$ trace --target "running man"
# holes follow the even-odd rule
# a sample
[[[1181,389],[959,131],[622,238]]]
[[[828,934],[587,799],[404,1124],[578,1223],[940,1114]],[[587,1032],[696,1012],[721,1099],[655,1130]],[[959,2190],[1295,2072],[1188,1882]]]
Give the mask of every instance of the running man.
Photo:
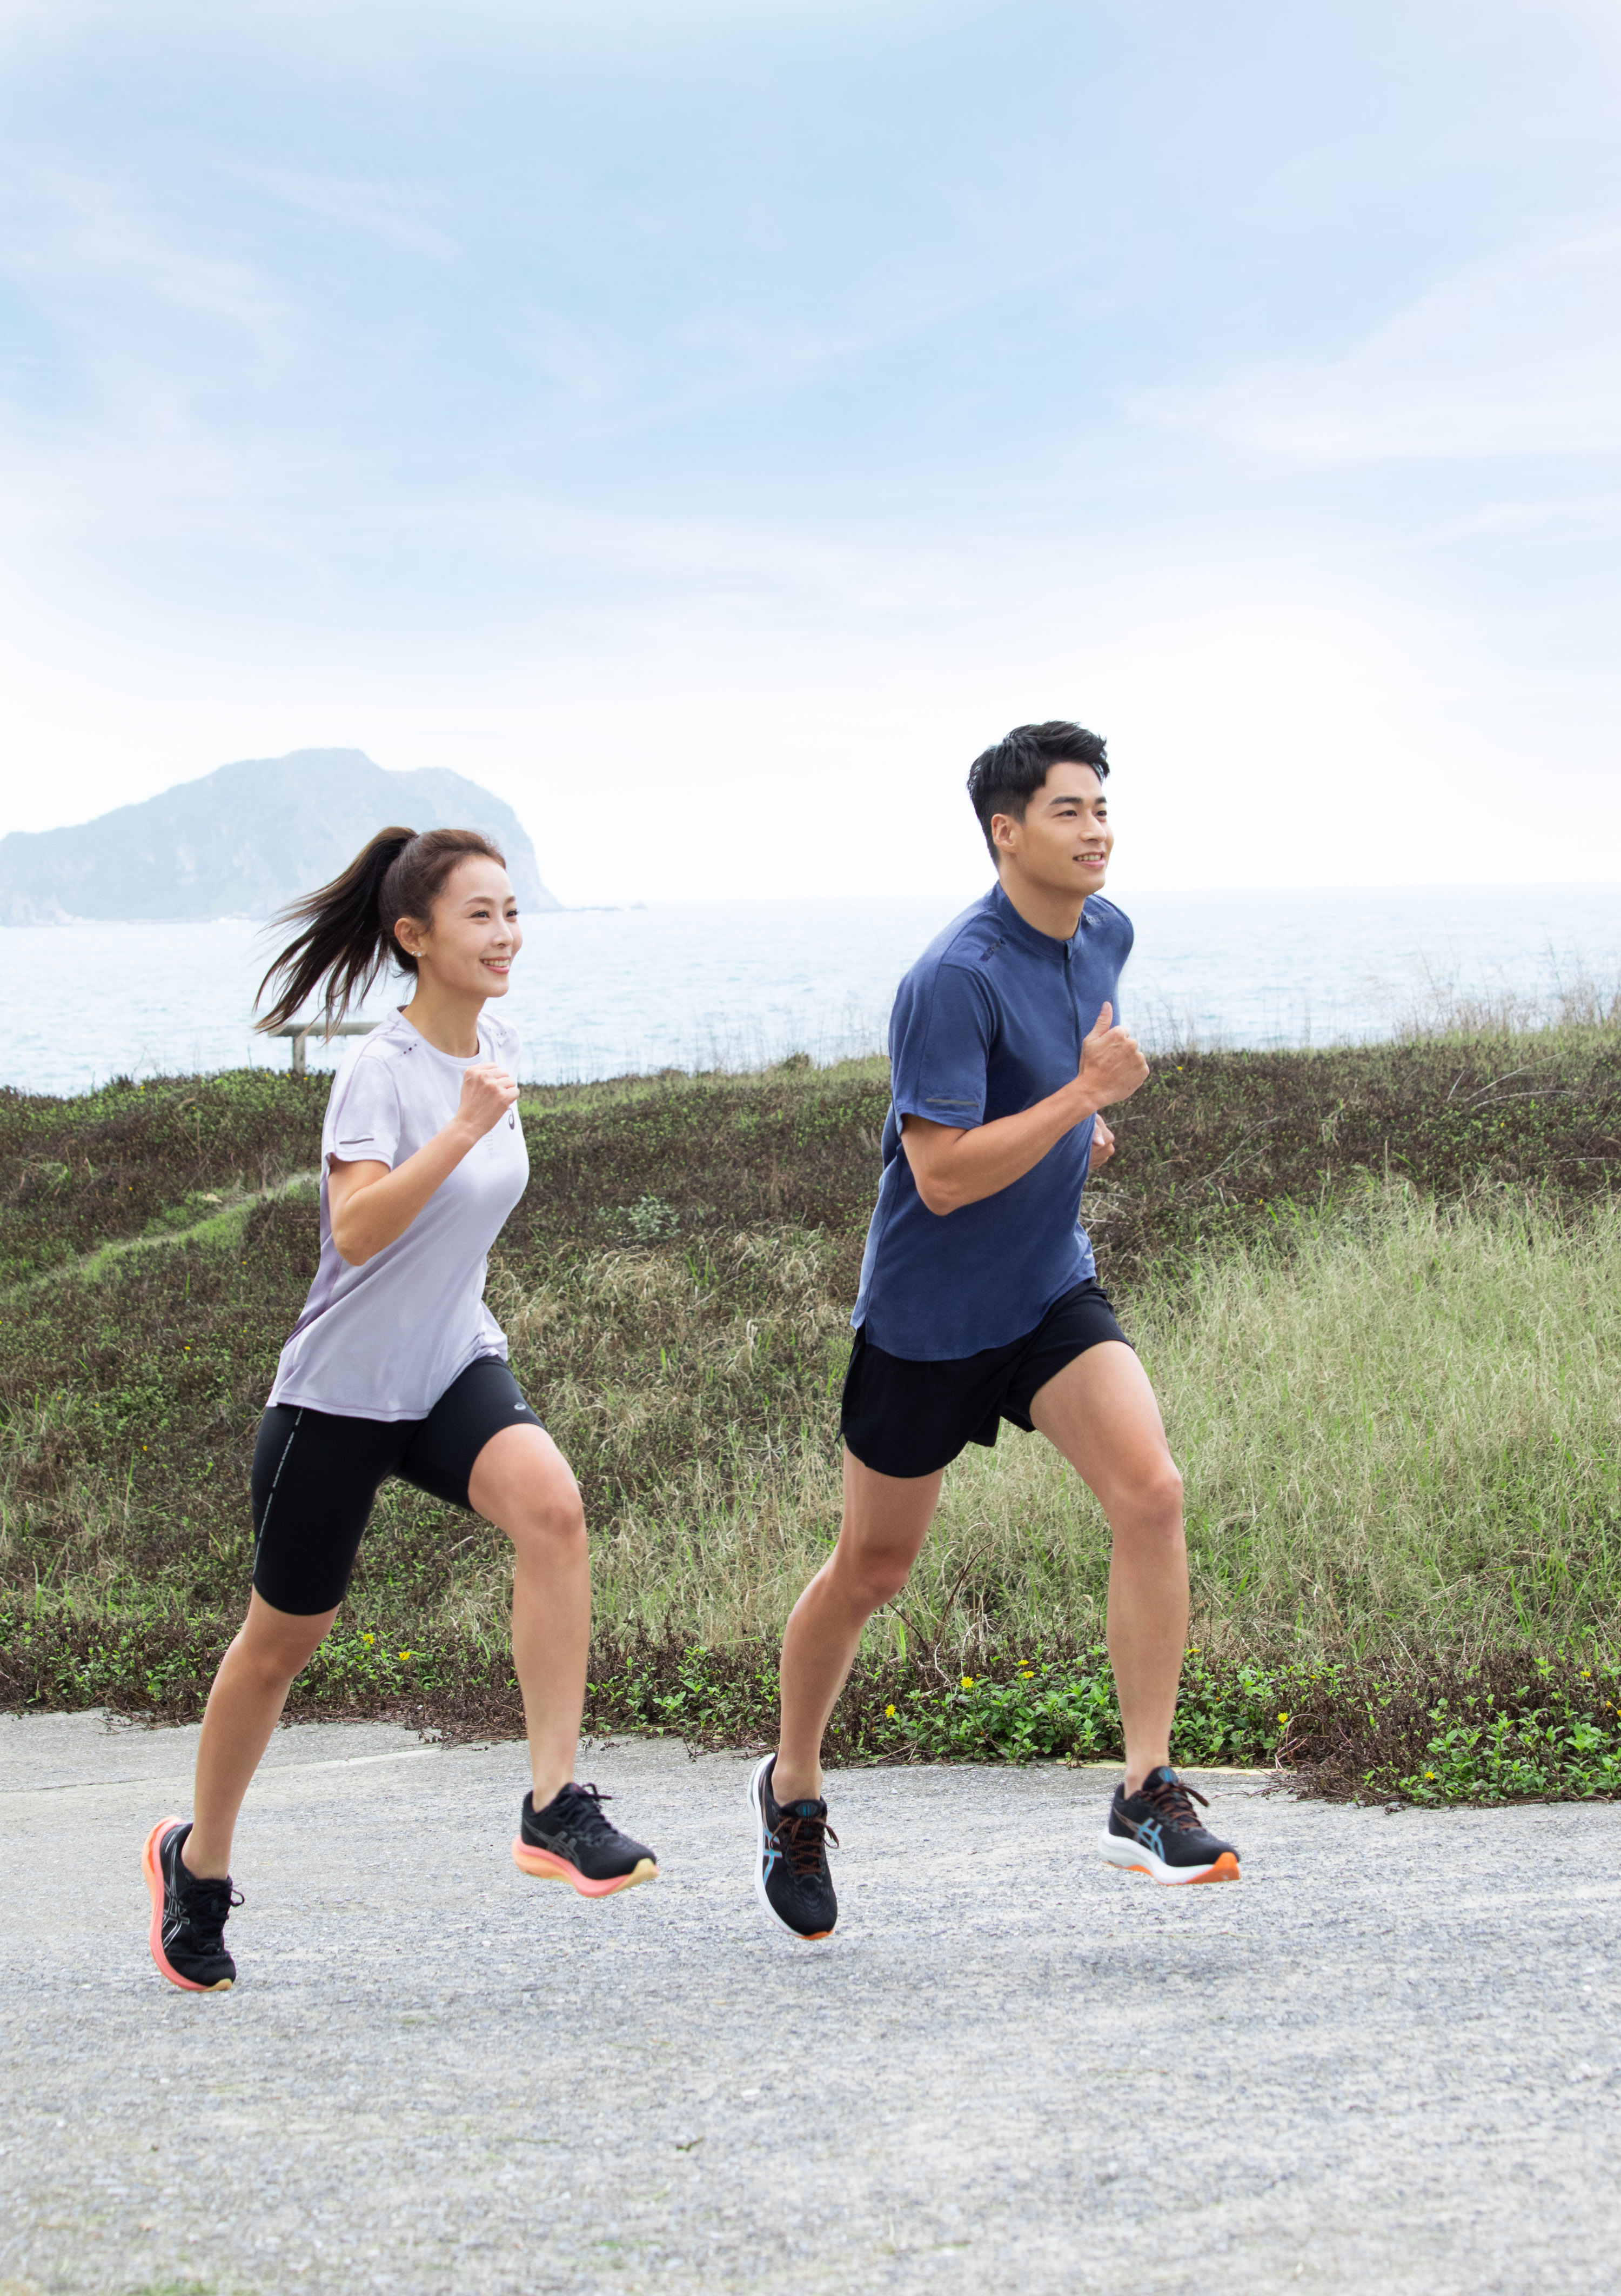
[[[280,991],[261,1028],[288,1020],[312,997],[336,1021],[390,961],[415,980],[412,999],[368,1036],[334,1079],[323,1130],[319,1266],[306,1306],[283,1350],[258,1439],[250,1481],[256,1541],[248,1615],[215,1676],[199,1744],[192,1822],[161,1818],[144,1844],[151,1955],[161,1974],[184,1990],[225,1990],[237,1974],[222,1931],[234,1904],[230,1857],[236,1816],[295,1679],[335,1620],[379,1488],[391,1475],[496,1524],[513,1546],[512,1657],[524,1705],[532,1779],[512,1853],[522,1870],[600,1898],[657,1875],[653,1854],[609,1823],[595,1787],[573,1782],[586,1672],[590,1595],[585,1525],[575,1478],[508,1369],[506,1341],[483,1301],[487,1255],[527,1185],[529,1166],[516,1104],[517,1036],[484,1008],[504,994],[523,939],[503,854],[473,831],[389,829],[375,837],[342,876],[286,913],[304,928],[266,974]]]
[[[1118,975],[1134,943],[1130,922],[1101,895],[1111,849],[1104,741],[1074,723],[1020,726],[976,760],[967,783],[999,881],[938,936],[899,986],[891,1021],[892,1103],[882,1139],[883,1172],[851,1321],[856,1334],[843,1393],[844,1507],[839,1543],[790,1616],[782,1659],[780,1745],[752,1774],[757,1895],[773,1922],[798,1939],[827,1937],[838,1919],[820,1762],[823,1737],[869,1618],[904,1587],[936,1511],[946,1466],[970,1442],[994,1446],[1001,1419],[1051,1440],[1099,1497],[1113,1534],[1107,1633],[1125,1734],[1126,1767],[1097,1846],[1107,1862],[1168,1884],[1237,1880],[1237,1851],[1205,1830],[1167,1757],[1190,1599],[1180,1484],[1150,1383],[1096,1279],[1093,1251],[1077,1217],[1085,1177],[1114,1152],[1102,1110],[1128,1097],[1148,1078],[1147,1062],[1117,1018]]]

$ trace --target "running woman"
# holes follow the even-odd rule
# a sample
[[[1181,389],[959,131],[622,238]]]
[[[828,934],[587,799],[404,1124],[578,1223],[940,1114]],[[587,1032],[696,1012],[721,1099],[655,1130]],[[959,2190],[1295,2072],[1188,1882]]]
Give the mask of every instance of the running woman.
[[[377,835],[340,877],[285,913],[302,930],[265,975],[280,991],[261,1028],[280,1026],[320,991],[322,1009],[336,1021],[391,962],[415,980],[411,1000],[367,1036],[334,1079],[323,1132],[319,1267],[304,1309],[283,1350],[258,1439],[250,1480],[256,1539],[248,1616],[217,1672],[200,1737],[192,1821],[161,1818],[144,1844],[153,1961],[183,1990],[224,1990],[236,1977],[222,1930],[237,1896],[229,1877],[233,1830],[242,1800],[296,1677],[334,1622],[379,1487],[393,1475],[498,1526],[514,1547],[512,1655],[522,1695],[532,1775],[512,1854],[522,1870],[599,1898],[656,1875],[653,1853],[611,1825],[595,1787],[573,1782],[586,1670],[590,1597],[585,1524],[575,1478],[510,1373],[505,1338],[483,1302],[487,1252],[528,1183],[528,1161],[516,1106],[517,1035],[486,1005],[504,996],[523,936],[503,854],[476,832],[389,829]]]
[[[865,1248],[842,1404],[844,1506],[839,1543],[790,1616],[782,1658],[780,1746],[752,1774],[757,1895],[772,1921],[798,1939],[827,1937],[838,1919],[820,1762],[823,1736],[869,1618],[903,1587],[935,1513],[946,1467],[970,1442],[994,1447],[1001,1421],[1046,1436],[1098,1496],[1114,1536],[1107,1629],[1125,1735],[1126,1767],[1097,1846],[1108,1863],[1170,1884],[1238,1879],[1237,1852],[1203,1829],[1167,1747],[1189,1616],[1181,1484],[1150,1383],[1096,1279],[1093,1250],[1077,1218],[1085,1177],[1114,1152],[1102,1110],[1128,1097],[1148,1078],[1147,1062],[1117,1018],[1118,975],[1134,942],[1130,922],[1101,895],[1111,848],[1104,741],[1071,722],[1020,726],[976,760],[967,783],[998,882],[938,936],[901,983],[891,1020],[892,1105],[883,1131],[883,1175]]]

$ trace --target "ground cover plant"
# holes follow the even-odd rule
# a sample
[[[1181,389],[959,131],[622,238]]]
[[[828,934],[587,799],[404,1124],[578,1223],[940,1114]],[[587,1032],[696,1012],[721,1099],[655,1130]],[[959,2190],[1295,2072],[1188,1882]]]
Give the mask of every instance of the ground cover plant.
[[[1177,1752],[1183,1760],[1287,1759],[1330,1789],[1445,1799],[1621,1789],[1616,1652],[1621,1525],[1617,1461],[1621,1224],[1609,1193],[1621,1144],[1621,1038],[1592,1024],[1298,1054],[1172,1054],[1119,1117],[1120,1148],[1090,1211],[1102,1272],[1155,1378],[1188,1486],[1196,1620]],[[492,1263],[491,1294],[520,1377],[581,1475],[595,1545],[594,1726],[674,1727],[703,1742],[755,1742],[771,1728],[775,1642],[788,1604],[837,1531],[837,1392],[887,1096],[882,1062],[795,1062],[752,1076],[661,1077],[524,1094],[533,1182]],[[193,1715],[245,1597],[248,1458],[276,1355],[315,1264],[315,1171],[327,1081],[262,1072],[113,1086],[77,1101],[0,1094],[0,1699]],[[1012,1435],[952,1471],[937,1532],[911,1587],[873,1623],[835,1735],[843,1758],[1103,1758],[1118,1749],[1101,1630],[1108,1546],[1097,1510],[1045,1447]],[[295,1693],[300,1712],[404,1712],[446,1728],[511,1729],[517,1708],[504,1648],[508,1568],[499,1536],[397,1486],[385,1494],[343,1619]]]

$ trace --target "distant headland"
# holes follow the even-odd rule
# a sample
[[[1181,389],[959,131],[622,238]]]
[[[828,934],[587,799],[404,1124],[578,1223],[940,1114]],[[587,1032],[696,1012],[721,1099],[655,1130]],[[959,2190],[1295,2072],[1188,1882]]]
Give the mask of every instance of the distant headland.
[[[136,804],[119,808],[84,824],[41,832],[14,832],[0,839],[0,924],[20,925],[94,920],[204,921],[230,916],[261,917],[336,876],[370,837],[386,825],[474,827],[491,836],[503,850],[521,907],[531,912],[561,907],[542,882],[532,843],[512,808],[481,786],[446,768],[388,772],[357,749],[323,749],[233,763]]]

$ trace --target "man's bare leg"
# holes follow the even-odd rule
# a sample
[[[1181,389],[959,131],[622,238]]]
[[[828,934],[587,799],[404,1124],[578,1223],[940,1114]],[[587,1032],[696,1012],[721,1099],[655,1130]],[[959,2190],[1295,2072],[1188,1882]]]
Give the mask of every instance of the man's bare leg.
[[[772,1794],[779,1804],[816,1800],[822,1793],[821,1748],[827,1724],[852,1664],[867,1620],[903,1587],[926,1537],[938,1501],[945,1472],[905,1480],[880,1474],[861,1464],[847,1448],[844,1454],[844,1509],[839,1538],[833,1553],[801,1595],[787,1624],[781,1669],[782,1726],[779,1749],[771,1778]]]
[[[1113,1534],[1108,1615],[1108,1642],[1126,1740],[1127,1794],[1134,1793],[1150,1771],[1169,1761],[1169,1737],[1188,1627],[1189,1600],[1182,1479],[1169,1454],[1160,1414],[1148,1378],[1133,1349],[1111,1340],[1087,1349],[1039,1390],[1031,1405],[1032,1423],[1060,1450],[1099,1498]]]

